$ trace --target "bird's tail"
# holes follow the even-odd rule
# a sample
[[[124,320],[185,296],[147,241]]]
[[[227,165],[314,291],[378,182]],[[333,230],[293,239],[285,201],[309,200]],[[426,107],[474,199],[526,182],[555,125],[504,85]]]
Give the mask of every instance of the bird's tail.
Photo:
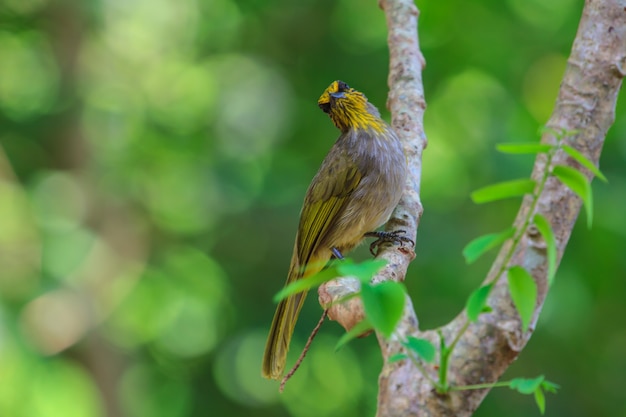
[[[278,379],[282,376],[285,366],[290,342],[299,313],[306,297],[306,292],[289,296],[280,302],[275,313],[267,341],[263,359],[262,374],[265,378]]]
[[[303,292],[291,295],[281,301],[276,310],[271,326],[266,344],[262,366],[262,374],[265,378],[274,379],[279,379],[282,375],[285,367],[287,355],[291,338],[301,309],[304,303],[307,293]],[[320,271],[324,265],[318,261],[309,262],[304,272],[299,266],[296,253],[294,253],[291,264],[289,274],[287,280],[287,285],[298,279],[303,279]]]

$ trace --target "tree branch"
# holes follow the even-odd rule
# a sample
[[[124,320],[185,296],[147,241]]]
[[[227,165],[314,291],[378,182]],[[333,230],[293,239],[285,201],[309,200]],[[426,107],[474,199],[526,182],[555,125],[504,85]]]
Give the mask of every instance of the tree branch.
[[[494,311],[481,315],[476,323],[468,323],[464,312],[439,330],[448,345],[458,336],[458,343],[449,359],[449,383],[456,386],[495,382],[515,359],[529,340],[548,291],[546,244],[533,225],[527,227],[517,245],[513,249],[511,240],[504,244],[484,283],[496,282],[488,302]],[[553,130],[542,136],[541,143],[556,144],[555,132],[574,132],[563,140],[597,164],[606,133],[613,122],[617,97],[626,69],[626,8],[621,0],[587,0],[553,114],[546,125]],[[392,125],[404,143],[410,166],[410,174],[403,197],[387,226],[387,230],[405,229],[413,239],[423,210],[419,196],[421,173],[421,156],[426,144],[422,121],[425,107],[421,77],[423,61],[418,45],[417,30],[418,11],[412,0],[380,0],[386,15],[389,31],[390,65],[388,106],[392,113]],[[435,416],[470,416],[490,389],[453,391],[445,395],[436,394],[427,377],[418,371],[412,361],[388,362],[390,356],[403,350],[397,338],[386,340],[377,335],[385,362],[379,380],[378,417]],[[514,224],[519,229],[525,226],[529,214],[541,214],[549,221],[556,239],[558,262],[562,257],[581,206],[581,200],[567,187],[550,175],[535,205],[531,196],[525,196]],[[530,272],[537,283],[538,297],[530,330],[523,333],[519,316],[510,298],[504,270],[519,264]],[[382,251],[381,256],[389,261],[388,265],[373,281],[402,280],[414,253],[395,247]],[[409,335],[428,339],[435,345],[440,344],[438,331],[420,332],[412,304],[408,299],[403,318],[395,332],[401,339]],[[343,304],[332,304],[328,315],[349,329],[364,316],[358,297]],[[327,307],[342,297],[359,290],[347,277],[320,287],[320,302]],[[546,155],[540,154],[535,161],[532,178],[538,181],[548,168]],[[581,169],[566,153],[559,151],[553,156],[552,165],[568,165]],[[435,378],[435,368],[424,366],[431,378]],[[592,173],[583,169],[588,179],[592,179]]]
[[[613,122],[616,100],[626,68],[626,10],[621,0],[587,0],[553,114],[547,125],[555,131],[576,131],[574,135],[565,141],[597,164],[606,133]],[[522,333],[520,319],[510,298],[504,274],[497,276],[507,258],[511,243],[505,244],[484,282],[497,280],[489,302],[494,312],[482,316],[463,333],[450,359],[450,384],[463,385],[497,381],[527,343],[531,335],[548,290],[546,278],[547,266],[545,243],[534,227],[528,227],[506,266],[520,265],[532,273],[538,287],[538,298],[530,331]],[[436,395],[424,376],[407,362],[401,364],[385,364],[380,379],[378,416],[468,416],[472,414],[489,390],[454,391],[444,396]],[[559,261],[562,256],[581,206],[581,201],[573,192],[554,177],[550,177],[535,206],[535,212],[543,215],[550,223],[555,235]],[[396,16],[395,11],[405,5],[405,0],[386,0],[384,4],[390,30],[390,47],[392,51],[402,48],[391,44],[405,39],[393,36],[396,25],[406,23],[406,15]],[[463,313],[440,330],[448,343],[468,323]],[[520,228],[533,206],[531,197],[526,196],[514,223]],[[545,155],[540,155],[535,162],[532,178],[538,180],[547,168]],[[575,161],[563,152],[556,152],[552,164],[577,166]],[[398,349],[395,345],[382,343],[385,360]],[[413,333],[437,343],[438,337],[434,331]],[[542,135],[542,143],[554,144],[556,140],[552,133]],[[412,326],[402,321],[399,334],[412,331]],[[398,71],[392,53],[391,72]],[[421,115],[423,107],[417,106],[412,110]],[[401,81],[408,75],[401,71]],[[590,172],[585,171],[588,179],[593,176]],[[412,29],[407,25],[404,33]],[[399,116],[394,114],[394,122]]]

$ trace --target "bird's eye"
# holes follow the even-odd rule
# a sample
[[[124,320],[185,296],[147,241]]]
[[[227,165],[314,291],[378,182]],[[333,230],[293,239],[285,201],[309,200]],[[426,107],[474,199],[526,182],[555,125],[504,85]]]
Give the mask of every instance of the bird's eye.
[[[342,81],[338,81],[337,86],[337,92],[345,92],[349,90],[350,90],[350,88],[346,83]]]
[[[327,113],[331,112],[330,111],[330,102],[322,102],[318,103],[319,108],[324,112]]]

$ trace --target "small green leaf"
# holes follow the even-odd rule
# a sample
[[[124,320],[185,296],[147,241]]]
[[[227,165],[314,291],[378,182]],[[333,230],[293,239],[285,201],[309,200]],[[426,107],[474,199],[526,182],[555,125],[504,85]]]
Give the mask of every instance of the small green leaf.
[[[393,355],[392,355],[388,358],[387,362],[390,363],[398,362],[402,360],[408,359],[408,357],[406,354],[402,353],[398,353]]]
[[[299,279],[287,285],[273,297],[274,302],[278,302],[286,298],[291,295],[306,291],[314,287],[316,287],[339,276],[339,274],[336,263],[331,263],[328,267],[313,275],[302,279]],[[343,262],[349,261],[347,260]]]
[[[337,269],[339,273],[338,276],[352,276],[356,277],[363,282],[369,282],[373,276],[381,270],[387,263],[387,261],[383,259],[373,259],[357,263],[338,262]]]
[[[591,187],[585,176],[576,169],[566,166],[558,165],[553,168],[553,173],[559,180],[573,191],[582,199],[586,209],[588,227],[590,228],[591,226],[593,214],[593,209],[592,192]]]
[[[373,327],[367,318],[360,322],[355,325],[349,332],[344,333],[335,346],[335,350],[339,350],[350,341],[369,331],[373,330]]]
[[[601,172],[595,165],[594,163],[590,161],[587,157],[574,148],[568,145],[563,145],[562,147],[564,151],[582,165],[588,169],[596,176],[604,182],[609,182],[606,178]]]
[[[406,347],[412,351],[419,357],[426,362],[430,363],[434,362],[435,358],[435,348],[431,342],[426,339],[409,336],[406,342],[401,343]]]
[[[522,327],[523,331],[527,331],[529,325],[533,315],[537,297],[537,287],[535,282],[531,275],[523,268],[519,266],[513,266],[508,271],[508,280],[511,297],[520,316],[522,323]]]
[[[516,228],[510,228],[498,233],[489,234],[477,237],[467,244],[463,250],[463,255],[465,258],[467,265],[475,262],[478,258],[491,249],[500,245],[509,238],[513,236]]]
[[[476,322],[479,316],[484,310],[486,306],[486,302],[489,294],[494,284],[489,284],[479,288],[472,292],[472,293],[468,299],[466,306],[467,317],[470,322]]]
[[[542,374],[536,378],[529,379],[525,378],[516,378],[510,381],[509,387],[512,389],[517,391],[522,394],[527,395],[533,394],[541,385],[545,378]]]
[[[402,315],[404,307],[406,295],[405,290],[403,285],[397,282],[391,281],[386,281],[376,285],[362,284],[361,294],[366,315],[374,327],[387,338],[391,336]]]
[[[556,271],[556,264],[557,254],[556,241],[551,227],[548,221],[540,214],[535,214],[533,222],[543,237],[546,244],[547,258],[548,267],[547,274],[547,279],[548,285],[551,285]]]
[[[541,415],[544,415],[545,411],[545,396],[540,386],[534,391],[534,395],[535,401],[540,411]]]
[[[356,277],[362,281],[367,282],[388,263],[383,259],[376,259],[368,260],[360,263],[356,263],[352,260],[347,258],[343,260],[335,260],[328,262],[325,268],[326,263],[310,265],[307,268],[324,268],[315,274],[305,278],[297,280],[287,285],[274,296],[274,302],[278,302],[290,295],[310,290],[310,289],[341,276],[352,276]]]
[[[541,386],[544,391],[556,394],[557,390],[561,387],[559,385],[549,381],[546,380],[542,381]]]
[[[514,197],[521,196],[528,193],[533,193],[535,186],[535,181],[528,179],[520,179],[498,183],[481,188],[473,192],[471,195],[473,201],[478,204]]]
[[[511,154],[535,154],[547,152],[551,150],[553,146],[548,144],[534,143],[526,143],[522,142],[520,143],[504,143],[496,145],[496,149],[501,152]]]

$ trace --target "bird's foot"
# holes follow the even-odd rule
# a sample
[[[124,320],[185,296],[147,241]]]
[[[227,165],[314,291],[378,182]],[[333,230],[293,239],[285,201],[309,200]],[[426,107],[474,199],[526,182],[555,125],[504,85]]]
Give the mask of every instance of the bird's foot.
[[[332,247],[331,250],[332,253],[335,258],[339,260],[344,260],[344,256],[343,255],[339,249],[335,247]]]
[[[371,243],[369,249],[373,256],[377,255],[378,251],[374,252],[377,247],[378,249],[381,244],[387,243],[398,244],[402,247],[406,243],[410,243],[415,248],[415,242],[411,239],[401,235],[407,232],[403,230],[397,230],[390,232],[384,231],[380,231],[368,232],[363,235],[366,237],[375,237],[378,239]]]

